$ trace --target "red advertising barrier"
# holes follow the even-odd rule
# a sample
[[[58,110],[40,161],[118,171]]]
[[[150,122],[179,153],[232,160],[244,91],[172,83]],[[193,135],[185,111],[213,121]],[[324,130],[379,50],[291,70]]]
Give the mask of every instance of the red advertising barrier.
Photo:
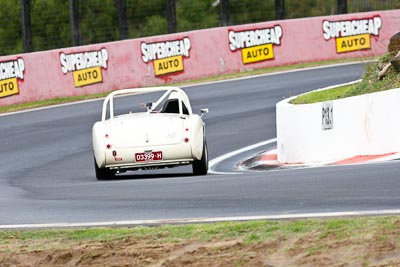
[[[386,52],[390,37],[400,31],[400,10],[392,10],[332,16],[286,20],[217,28],[115,42],[53,50],[49,51],[0,57],[0,106],[47,99],[104,92],[124,88],[149,86],[253,69],[315,61],[343,58],[356,58],[382,55]]]

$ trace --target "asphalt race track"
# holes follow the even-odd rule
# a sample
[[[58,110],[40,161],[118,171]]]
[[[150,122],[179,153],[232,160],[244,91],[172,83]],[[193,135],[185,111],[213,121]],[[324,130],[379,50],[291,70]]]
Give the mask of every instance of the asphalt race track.
[[[191,176],[191,167],[185,167],[149,172],[129,172],[109,181],[97,181],[94,174],[93,159],[91,144],[91,128],[94,122],[100,119],[102,100],[0,116],[0,225],[56,223],[114,222],[118,221],[251,216],[332,212],[397,210],[400,206],[400,161],[371,164],[261,172],[243,172],[236,169],[237,162],[265,148],[261,147],[228,159],[213,167],[213,173],[206,176]],[[361,77],[364,67],[360,64],[346,65],[284,73],[195,86],[185,88],[191,99],[194,112],[199,112],[199,108],[208,107],[211,112],[205,115],[207,137],[210,160],[228,153],[276,137],[275,114],[275,104],[281,99],[314,89],[355,80]],[[127,98],[121,104],[129,106],[130,102]]]

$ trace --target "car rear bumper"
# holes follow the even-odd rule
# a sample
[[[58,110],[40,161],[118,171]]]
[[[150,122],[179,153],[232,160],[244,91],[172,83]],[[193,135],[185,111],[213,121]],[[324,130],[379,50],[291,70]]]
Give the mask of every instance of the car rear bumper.
[[[110,165],[106,165],[106,167],[115,170],[125,170],[146,169],[155,169],[172,167],[179,166],[187,165],[192,163],[194,159],[184,159],[180,160],[170,160],[156,161],[150,162],[132,163],[116,164]]]
[[[110,148],[105,151],[106,156],[105,163],[105,168],[118,169],[126,169],[163,166],[180,165],[190,164],[194,159],[192,155],[190,143],[182,143],[177,145],[157,146],[138,148],[132,149],[128,148],[122,149],[118,149]],[[138,152],[142,154],[147,152],[162,152],[162,160],[157,160],[137,161],[135,156]]]

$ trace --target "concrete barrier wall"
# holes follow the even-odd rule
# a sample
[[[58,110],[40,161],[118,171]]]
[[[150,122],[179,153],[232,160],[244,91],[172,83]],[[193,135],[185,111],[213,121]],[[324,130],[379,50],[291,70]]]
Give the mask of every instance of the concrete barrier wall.
[[[263,23],[224,27],[108,43],[60,49],[49,51],[0,57],[0,106],[46,99],[104,92],[124,88],[155,85],[253,69],[307,62],[341,58],[356,58],[380,55],[386,52],[389,38],[399,31],[400,17],[400,9],[390,11],[374,12],[267,22]]]
[[[381,155],[400,151],[400,125],[397,118],[400,113],[400,88],[386,91],[353,97],[321,103],[297,105],[293,105],[289,103],[292,98],[281,101],[277,105],[277,135],[278,161],[282,163],[313,163],[339,160],[362,155]]]

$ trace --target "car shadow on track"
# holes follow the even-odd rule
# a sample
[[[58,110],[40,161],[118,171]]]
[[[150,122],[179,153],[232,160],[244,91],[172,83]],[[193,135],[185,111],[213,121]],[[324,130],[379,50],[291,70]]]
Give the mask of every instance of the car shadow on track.
[[[139,174],[131,173],[117,174],[117,175],[111,178],[106,179],[99,181],[102,182],[112,181],[129,180],[139,180],[152,179],[173,178],[183,178],[187,177],[188,178],[192,177],[196,177],[196,175],[194,175],[190,172],[188,173],[137,173]]]

